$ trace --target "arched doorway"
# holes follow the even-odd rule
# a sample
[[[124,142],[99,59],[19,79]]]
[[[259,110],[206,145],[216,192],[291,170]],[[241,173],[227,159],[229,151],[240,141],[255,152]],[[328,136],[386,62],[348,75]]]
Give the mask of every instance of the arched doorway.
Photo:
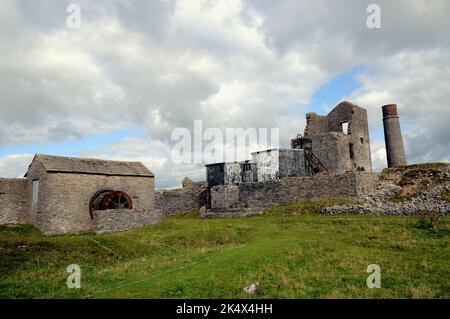
[[[126,193],[122,191],[107,190],[103,190],[96,193],[93,197],[90,203],[90,210],[91,218],[93,212],[97,210],[122,209],[133,209],[133,204],[130,196]]]

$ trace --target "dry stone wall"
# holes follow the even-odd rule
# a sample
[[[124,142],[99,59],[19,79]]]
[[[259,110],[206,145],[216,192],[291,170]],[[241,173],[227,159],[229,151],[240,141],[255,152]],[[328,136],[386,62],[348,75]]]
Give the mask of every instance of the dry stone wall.
[[[161,220],[161,212],[156,210],[150,211],[120,210],[102,210],[102,211],[93,211],[93,230],[98,234],[106,233],[129,230],[139,228],[147,225],[156,223]]]
[[[16,224],[25,223],[27,219],[27,213],[29,205],[28,196],[28,184],[26,179],[10,179],[0,178],[0,225],[9,224]]]
[[[173,215],[186,213],[206,205],[207,196],[206,198],[207,187],[205,183],[197,183],[187,182],[183,188],[168,190],[162,190],[156,191],[155,205],[157,209],[161,210],[163,215]]]

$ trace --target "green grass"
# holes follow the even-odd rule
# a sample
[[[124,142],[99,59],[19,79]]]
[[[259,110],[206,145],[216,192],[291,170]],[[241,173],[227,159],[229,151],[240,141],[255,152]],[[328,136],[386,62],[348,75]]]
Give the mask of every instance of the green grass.
[[[263,284],[255,298],[450,298],[450,276],[449,261],[450,217],[440,218],[437,230],[419,229],[418,218],[344,215],[326,216],[315,214],[324,204],[343,203],[338,200],[326,202],[300,202],[273,208],[263,215],[245,218],[202,220],[195,213],[180,217],[168,218],[161,223],[138,230],[98,236],[92,235],[44,237],[32,226],[0,227],[0,298],[248,298],[242,288],[257,281]],[[77,263],[82,269],[81,289],[68,289],[66,285],[66,266]],[[368,264],[378,264],[381,268],[382,289],[368,289],[366,285]]]

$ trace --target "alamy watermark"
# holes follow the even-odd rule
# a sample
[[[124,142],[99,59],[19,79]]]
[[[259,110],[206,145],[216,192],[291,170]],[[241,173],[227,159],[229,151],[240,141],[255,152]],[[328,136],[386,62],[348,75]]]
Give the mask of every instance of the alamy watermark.
[[[217,128],[208,128],[204,129],[202,120],[194,120],[193,132],[186,128],[177,128],[172,131],[171,140],[177,143],[172,147],[171,154],[172,161],[176,164],[197,164],[227,162],[233,162],[247,159],[253,151],[279,147],[279,128],[227,128],[224,130]]]
[[[81,287],[81,269],[79,265],[75,264],[72,264],[67,267],[66,271],[71,274],[67,277],[66,283],[68,288],[71,289],[80,289]]]
[[[375,264],[372,264],[367,266],[367,268],[366,272],[371,273],[368,277],[366,281],[367,285],[368,288],[372,289],[377,288],[381,288],[381,269],[379,265]]]
[[[372,29],[380,29],[381,27],[381,7],[377,4],[371,4],[367,6],[366,11],[369,14],[366,21],[367,28]]]
[[[66,24],[67,28],[72,29],[80,29],[81,25],[81,9],[79,5],[77,4],[71,4],[67,7],[66,12],[69,13],[69,14],[66,20]]]

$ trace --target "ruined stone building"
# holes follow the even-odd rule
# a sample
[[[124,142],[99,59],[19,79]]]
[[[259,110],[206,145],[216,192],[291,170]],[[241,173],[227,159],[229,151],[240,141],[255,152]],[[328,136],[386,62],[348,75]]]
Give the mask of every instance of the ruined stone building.
[[[206,165],[208,186],[213,187],[219,185],[237,185],[241,183],[258,182],[277,180],[286,177],[298,177],[311,176],[317,173],[331,173],[360,171],[371,172],[372,168],[367,113],[365,109],[348,102],[343,102],[338,105],[326,116],[320,116],[314,113],[307,113],[307,125],[304,132],[304,136],[299,135],[291,141],[291,149],[284,148],[264,150],[252,153],[252,159],[244,162],[226,163],[219,163]]]
[[[303,134],[291,139],[291,149],[282,148],[263,150],[251,154],[251,160],[228,163],[217,163],[206,165],[207,182],[193,182],[187,178],[183,179],[183,188],[155,191],[155,176],[141,162],[130,162],[37,155],[33,159],[24,178],[8,179],[0,178],[0,225],[31,223],[46,235],[92,232],[100,233],[132,229],[157,222],[164,216],[184,213],[206,206],[202,216],[211,217],[235,215],[240,216],[261,212],[268,207],[301,199],[339,197],[354,198],[373,192],[380,176],[372,171],[367,115],[366,110],[349,102],[341,102],[327,116],[320,116],[312,112],[306,115],[307,124]],[[389,167],[405,165],[406,161],[396,105],[383,106],[383,117],[388,163]]]
[[[372,172],[372,167],[369,134],[367,114],[366,110],[358,106],[348,102],[342,102],[335,107],[327,116],[320,116],[315,113],[309,113],[306,115],[307,123],[304,133],[304,138],[311,140],[311,148],[314,155],[326,169],[329,172],[338,172],[359,171]],[[293,144],[297,140],[292,140]]]
[[[114,231],[134,228],[157,221],[159,214],[155,207],[155,187],[154,174],[139,162],[125,162],[94,159],[72,158],[43,155],[36,155],[30,165],[24,179],[0,179],[0,224],[8,224],[29,223],[34,225],[45,234],[59,234]]]
[[[218,212],[236,213],[240,215],[270,206],[275,203],[284,203],[298,199],[328,197],[353,197],[358,196],[369,189],[377,178],[377,174],[372,174],[372,167],[367,113],[365,109],[348,102],[341,102],[327,116],[320,116],[312,112],[306,115],[307,123],[303,136],[299,135],[291,141],[291,149],[276,149],[264,150],[252,153],[252,160],[244,163],[222,163],[207,165],[207,178],[209,190],[208,211],[213,215]]]

